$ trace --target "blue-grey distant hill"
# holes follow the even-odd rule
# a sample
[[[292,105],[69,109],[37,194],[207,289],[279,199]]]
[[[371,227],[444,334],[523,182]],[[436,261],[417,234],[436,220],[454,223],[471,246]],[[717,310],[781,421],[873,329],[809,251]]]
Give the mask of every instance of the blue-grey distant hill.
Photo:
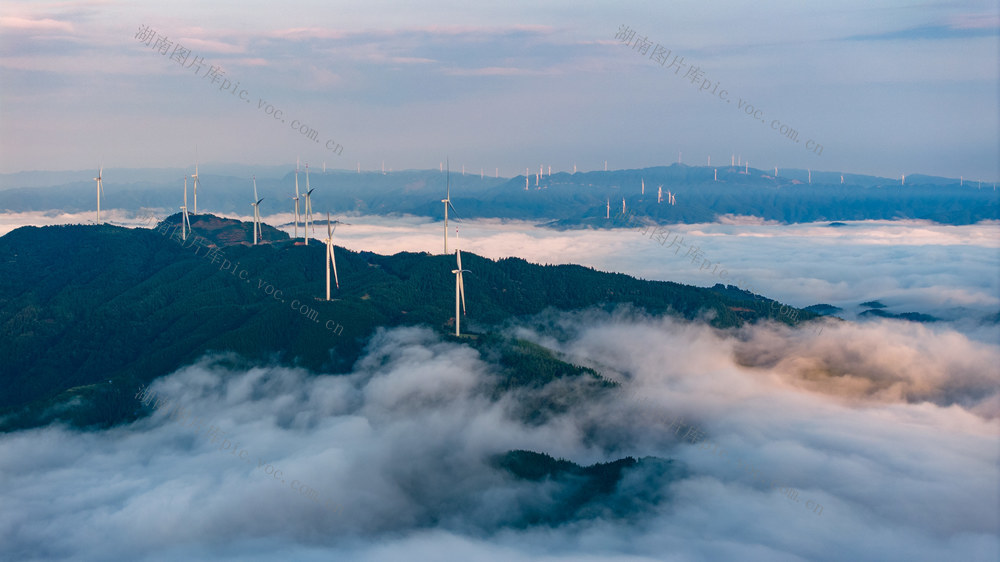
[[[738,167],[702,167],[677,164],[643,169],[552,174],[539,178],[519,176],[512,178],[482,178],[477,174],[450,173],[451,198],[459,217],[523,219],[563,228],[617,226],[607,216],[610,203],[612,219],[622,206],[653,223],[712,222],[725,215],[747,215],[785,223],[824,221],[921,219],[956,225],[1000,219],[1000,197],[991,184],[913,174],[906,177],[905,185],[898,179],[834,172],[811,172],[791,169],[777,171]],[[434,170],[410,170],[388,173],[341,171],[310,172],[314,210],[320,213],[405,214],[440,218],[447,174]],[[251,173],[257,174],[262,213],[291,212],[295,178],[290,170],[272,167],[249,168],[240,176],[238,166],[203,166],[200,171],[199,212],[248,214],[252,197]],[[0,210],[86,212],[95,208],[95,171],[72,172],[25,172],[0,176]],[[133,170],[104,169],[105,198],[102,207],[137,211],[142,208],[175,209],[181,204],[184,169]],[[305,190],[305,173],[299,173],[300,192]],[[675,196],[676,205],[667,204],[668,193]],[[664,200],[658,202],[658,187],[662,186]]]

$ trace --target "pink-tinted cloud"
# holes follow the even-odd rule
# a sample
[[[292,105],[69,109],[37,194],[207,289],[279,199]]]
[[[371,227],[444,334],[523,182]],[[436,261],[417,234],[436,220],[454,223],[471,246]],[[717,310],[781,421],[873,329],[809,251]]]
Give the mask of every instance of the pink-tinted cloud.
[[[65,32],[72,33],[74,29],[71,23],[48,18],[36,19],[13,16],[2,16],[0,19],[0,28],[37,32]]]

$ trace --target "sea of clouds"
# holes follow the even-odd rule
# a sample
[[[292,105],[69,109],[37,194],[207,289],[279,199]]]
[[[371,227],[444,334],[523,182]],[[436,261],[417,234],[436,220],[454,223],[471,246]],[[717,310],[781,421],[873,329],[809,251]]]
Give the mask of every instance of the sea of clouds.
[[[545,345],[573,363],[590,366],[623,385],[618,390],[580,401],[564,412],[529,424],[516,412],[536,389],[492,394],[500,371],[471,348],[446,340],[428,327],[379,330],[350,374],[334,376],[275,365],[244,366],[232,357],[210,356],[155,382],[150,390],[216,430],[216,437],[160,408],[135,423],[103,431],[82,432],[55,426],[0,435],[0,559],[33,560],[396,560],[996,560],[1000,552],[1000,355],[996,327],[980,320],[998,311],[1000,251],[996,224],[949,227],[918,222],[860,222],[838,229],[819,224],[780,226],[736,218],[723,224],[681,226],[676,232],[744,279],[752,280],[759,293],[799,306],[823,302],[845,307],[852,319],[862,301],[878,298],[894,312],[916,311],[946,316],[947,322],[920,324],[891,320],[831,323],[820,333],[767,323],[727,331],[632,310],[549,312],[508,324],[505,333]],[[637,231],[547,230],[524,223],[470,220],[459,224],[459,247],[489,257],[519,256],[538,263],[579,263],[601,269],[707,286],[719,281]],[[551,485],[516,480],[490,462],[493,455],[524,448],[585,465],[628,457],[674,459],[687,469],[684,477],[669,483],[638,470],[627,472],[616,493],[649,500],[634,518],[584,517],[564,524],[520,527],[509,522],[548,501]],[[442,224],[414,218],[345,217],[335,236],[340,246],[381,252],[442,250]],[[476,282],[474,271],[465,278],[470,311],[474,316]],[[698,443],[682,438],[694,427],[704,437]]]

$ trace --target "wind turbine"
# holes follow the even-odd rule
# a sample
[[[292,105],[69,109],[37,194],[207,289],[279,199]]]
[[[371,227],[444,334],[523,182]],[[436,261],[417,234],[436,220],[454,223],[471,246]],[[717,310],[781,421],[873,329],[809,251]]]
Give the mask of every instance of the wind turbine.
[[[309,226],[312,220],[311,194],[314,190],[309,188],[309,171],[308,164],[305,165],[306,177],[306,188],[307,190],[304,195],[305,200],[304,205],[304,213],[305,217],[304,224],[304,235],[305,245],[308,245],[309,235]]]
[[[195,173],[191,177],[193,181],[193,196],[194,210],[194,214],[198,215],[197,206],[197,188],[200,183],[198,172],[198,163],[196,160],[196,169]]]
[[[645,188],[644,185],[644,179],[641,179],[641,195],[644,195]]]
[[[464,292],[463,273],[470,271],[462,269],[460,250],[456,249],[457,269],[452,271],[456,276],[456,293],[455,308],[456,306],[455,323],[456,329],[455,333],[456,337],[460,337],[460,310],[459,305],[461,300],[461,312],[465,313],[465,299]]]
[[[608,197],[607,202],[606,215],[606,219],[610,219],[610,200]]]
[[[450,161],[446,158],[446,198],[441,200],[444,205],[444,253],[447,254],[448,252],[447,244],[448,240],[448,210],[450,206],[452,210],[455,210],[450,200]]]
[[[300,221],[299,204],[300,197],[298,181],[299,163],[299,159],[297,158],[295,173],[295,197],[291,199],[293,199],[295,204],[294,215],[295,222],[294,231],[294,237],[297,238],[297,229]]]
[[[326,300],[330,302],[330,270],[332,265],[336,287],[339,291],[339,280],[337,273],[334,254],[333,237],[333,230],[331,226],[330,215],[328,211],[328,218],[327,222],[328,230],[328,238],[325,240],[327,248],[326,267]]]
[[[191,231],[191,229],[187,207],[187,178],[185,175],[184,180],[184,195],[183,199],[184,205],[179,208],[182,210],[182,240],[186,242],[186,233]]]
[[[263,201],[263,197],[258,199],[258,195],[256,185],[255,175],[253,176],[254,196],[255,203],[250,203],[254,209],[253,240],[253,244],[257,245],[259,238],[262,242],[262,231],[259,210],[259,204]]]
[[[99,173],[97,177],[92,179],[96,180],[97,196],[97,224],[100,224],[100,207],[101,197],[104,195],[102,179],[103,173],[103,165],[101,165],[99,169]]]
[[[657,202],[660,203],[662,202],[662,184],[658,187],[658,191]]]

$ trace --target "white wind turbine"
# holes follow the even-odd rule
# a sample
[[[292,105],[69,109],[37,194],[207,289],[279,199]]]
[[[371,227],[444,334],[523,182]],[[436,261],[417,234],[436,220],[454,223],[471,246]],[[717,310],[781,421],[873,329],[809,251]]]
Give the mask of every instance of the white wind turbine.
[[[455,210],[450,200],[450,162],[446,161],[446,198],[441,200],[444,205],[444,253],[447,254],[448,250],[447,244],[448,240],[448,210],[450,206],[453,211]]]
[[[193,181],[193,192],[194,214],[198,215],[197,204],[197,189],[200,183],[198,172],[198,163],[196,160],[196,169],[195,173],[191,177]]]
[[[305,245],[308,245],[309,235],[309,227],[312,220],[312,216],[311,195],[314,190],[309,187],[309,169],[308,164],[305,165],[306,177],[306,191],[304,195],[305,200],[304,205],[304,235]]]
[[[662,184],[658,186],[657,204],[661,203],[663,199],[662,196]]]
[[[259,204],[263,201],[263,197],[258,199],[255,177],[253,175],[254,197],[255,202],[250,204],[253,206],[254,215],[253,232],[253,244],[257,245],[259,238],[262,242],[262,231],[259,210]]]
[[[185,175],[184,180],[184,193],[183,200],[184,204],[180,208],[182,212],[182,240],[186,242],[186,234],[191,231],[191,227],[187,207],[187,178]]]
[[[295,204],[294,215],[295,224],[294,229],[294,238],[298,237],[297,231],[300,220],[299,205],[300,195],[298,181],[299,163],[299,159],[297,158],[295,173],[295,197],[292,198]]]
[[[99,173],[97,177],[92,179],[96,180],[97,196],[97,224],[100,224],[100,206],[101,198],[104,194],[103,185],[103,165],[101,165],[99,169]]]
[[[333,239],[333,230],[331,226],[330,215],[328,211],[328,218],[327,222],[328,232],[328,236],[325,240],[327,248],[326,265],[326,300],[331,301],[330,292],[330,270],[332,265],[336,287],[339,291],[339,279],[337,275],[334,252]]]
[[[465,314],[465,298],[464,293],[463,272],[470,272],[462,268],[460,250],[456,248],[457,269],[451,271],[456,275],[455,315],[456,337],[460,337],[460,312]],[[459,307],[461,301],[461,309]]]

